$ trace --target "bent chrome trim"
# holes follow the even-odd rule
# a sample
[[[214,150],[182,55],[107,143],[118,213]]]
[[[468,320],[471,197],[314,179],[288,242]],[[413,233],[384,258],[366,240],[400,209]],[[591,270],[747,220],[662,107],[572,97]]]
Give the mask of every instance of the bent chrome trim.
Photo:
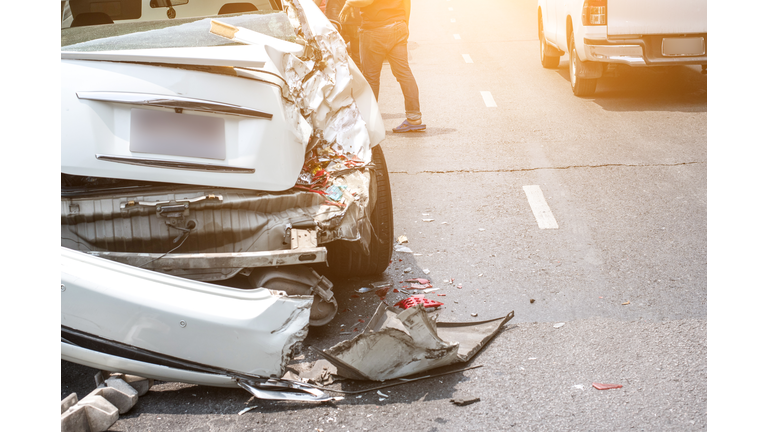
[[[103,161],[121,163],[133,165],[161,168],[167,168],[185,170],[212,172],[239,173],[251,174],[255,173],[255,169],[251,168],[237,167],[230,166],[177,161],[169,160],[157,159],[139,158],[123,156],[106,155],[96,154],[96,159]]]
[[[326,262],[327,252],[326,247],[310,247],[287,250],[228,253],[201,253],[179,254],[145,253],[111,252],[101,252],[97,251],[89,252],[90,255],[142,268],[162,270],[171,269],[239,268],[266,267],[318,263]]]
[[[171,95],[153,94],[146,93],[89,91],[87,92],[76,92],[78,99],[143,106],[170,108],[176,110],[187,110],[217,114],[232,115],[254,118],[272,119],[272,114],[241,106],[206,100]]]

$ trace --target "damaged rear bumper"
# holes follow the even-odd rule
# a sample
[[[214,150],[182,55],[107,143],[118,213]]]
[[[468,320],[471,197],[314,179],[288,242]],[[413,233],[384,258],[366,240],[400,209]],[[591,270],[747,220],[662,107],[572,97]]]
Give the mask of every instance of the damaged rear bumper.
[[[174,277],[110,261],[62,247],[61,252],[61,315],[62,335],[64,339],[77,337],[71,347],[62,345],[62,358],[81,364],[171,381],[188,381],[189,371],[182,373],[171,369],[192,363],[247,376],[281,377],[292,354],[293,346],[306,338],[313,296],[287,296],[284,292],[262,289],[242,290]],[[151,358],[163,358],[155,366],[141,365]],[[150,373],[145,370],[132,370],[136,367],[156,369]],[[116,355],[126,359],[119,362],[115,360]],[[215,379],[216,385],[226,384]]]

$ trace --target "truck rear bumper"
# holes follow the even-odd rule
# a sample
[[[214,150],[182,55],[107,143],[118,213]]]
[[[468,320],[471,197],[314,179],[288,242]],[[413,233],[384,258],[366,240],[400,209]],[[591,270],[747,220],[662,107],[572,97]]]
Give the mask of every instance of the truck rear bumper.
[[[635,67],[683,65],[687,64],[706,65],[707,61],[706,51],[707,35],[706,33],[690,35],[652,35],[618,39],[602,39],[584,38],[586,60],[590,61],[623,64]]]

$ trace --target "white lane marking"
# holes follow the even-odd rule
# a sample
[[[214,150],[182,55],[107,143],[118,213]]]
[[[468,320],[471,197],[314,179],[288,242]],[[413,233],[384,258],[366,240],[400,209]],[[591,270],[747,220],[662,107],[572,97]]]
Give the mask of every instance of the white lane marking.
[[[527,186],[522,186],[525,192],[530,206],[540,229],[558,229],[559,227],[548,205],[541,189],[538,185],[531,185]]]
[[[463,57],[466,63],[473,63],[473,61],[469,55],[467,54],[462,54]]]
[[[454,38],[457,40],[461,39],[460,35],[458,34],[454,34]]]
[[[487,107],[497,107],[497,106],[491,94],[491,92],[487,91],[480,91],[481,95]]]

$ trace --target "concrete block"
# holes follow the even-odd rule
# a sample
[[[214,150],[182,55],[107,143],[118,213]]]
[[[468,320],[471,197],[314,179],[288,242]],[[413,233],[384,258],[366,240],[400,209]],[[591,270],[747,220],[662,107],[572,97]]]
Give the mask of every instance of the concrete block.
[[[91,430],[89,426],[86,410],[84,406],[76,405],[69,408],[61,414],[61,432],[90,432]]]
[[[107,386],[99,387],[88,395],[97,395],[103,397],[113,405],[118,408],[120,414],[123,414],[129,411],[138,401],[138,392],[127,384],[121,380],[116,380],[122,382],[122,388]]]
[[[77,409],[77,407],[84,407],[88,421],[89,430],[93,432],[100,431],[105,431],[119,419],[119,412],[118,408],[111,404],[108,400],[101,396],[93,394],[89,394],[75,405],[72,409]]]
[[[78,399],[76,393],[71,393],[70,395],[65,398],[61,401],[61,414],[62,414],[77,403]]]
[[[121,376],[123,380],[137,390],[139,396],[142,396],[147,393],[149,389],[153,386],[155,380],[151,379],[132,375],[126,375]]]

